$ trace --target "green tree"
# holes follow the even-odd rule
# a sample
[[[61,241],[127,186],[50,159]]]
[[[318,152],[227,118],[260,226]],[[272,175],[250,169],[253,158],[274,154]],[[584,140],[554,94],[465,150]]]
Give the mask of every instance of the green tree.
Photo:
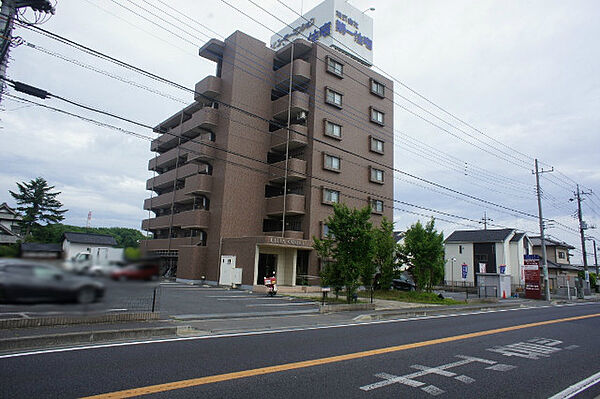
[[[315,250],[322,260],[327,262],[323,275],[327,281],[337,284],[342,283],[346,290],[347,301],[350,302],[361,281],[370,280],[371,284],[374,272],[372,260],[373,254],[373,247],[372,226],[370,222],[371,208],[368,206],[362,209],[350,209],[344,204],[334,204],[334,212],[325,222],[328,228],[328,234],[322,239],[313,238]]]
[[[395,240],[393,232],[393,223],[384,217],[380,226],[380,227],[373,230],[374,240],[374,255],[373,262],[380,274],[379,281],[379,286],[383,289],[387,290],[391,285],[394,275],[394,271],[396,262],[398,246]]]
[[[444,274],[444,258],[443,233],[437,233],[434,226],[434,219],[431,219],[424,227],[419,221],[408,229],[405,235],[404,241],[399,248],[399,253],[403,262],[409,265],[417,285],[419,289],[432,290],[433,286],[441,282]]]
[[[105,228],[107,227],[90,228],[70,225],[59,224],[44,225],[40,225],[33,227],[28,241],[47,243],[61,243],[64,232],[74,232],[96,234],[102,234],[109,235],[115,238],[118,247],[125,248],[129,247],[138,248],[140,240],[145,239],[145,236],[138,230],[132,228],[116,227]]]
[[[39,226],[41,222],[48,224],[57,223],[65,219],[63,215],[67,210],[62,208],[63,204],[55,198],[61,193],[59,192],[51,192],[55,187],[49,186],[46,180],[40,176],[29,182],[16,183],[19,190],[18,194],[9,190],[9,192],[16,201],[18,205],[16,209],[23,213],[22,227],[25,231],[25,237],[27,238],[34,227]]]

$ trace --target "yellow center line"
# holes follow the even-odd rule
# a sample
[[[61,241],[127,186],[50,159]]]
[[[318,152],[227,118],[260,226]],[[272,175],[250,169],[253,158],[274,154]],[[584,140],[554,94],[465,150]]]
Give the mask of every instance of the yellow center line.
[[[444,343],[456,341],[529,328],[597,317],[600,317],[600,313],[557,319],[500,328],[464,334],[442,338],[389,347],[311,360],[290,363],[235,372],[190,379],[167,383],[119,391],[87,397],[82,399],[91,399],[126,398],[157,393],[232,380],[310,367],[385,354],[395,352]]]

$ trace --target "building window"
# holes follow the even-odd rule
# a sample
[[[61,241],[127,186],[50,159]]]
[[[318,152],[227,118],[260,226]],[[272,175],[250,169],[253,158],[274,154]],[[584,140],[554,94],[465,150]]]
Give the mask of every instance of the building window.
[[[375,138],[371,136],[370,139],[370,151],[382,154],[384,153],[384,141]]]
[[[325,123],[325,135],[331,137],[338,139],[341,139],[341,134],[342,126],[340,125],[326,120]]]
[[[374,213],[380,214],[383,213],[383,201],[381,200],[372,199],[371,202],[371,206],[373,214]]]
[[[559,259],[565,259],[565,252],[561,251],[559,251],[558,254]]]
[[[335,190],[324,188],[323,191],[323,202],[327,204],[339,203],[340,193],[340,192]]]
[[[324,169],[335,171],[340,171],[340,165],[341,161],[340,158],[332,155],[326,154],[324,154]]]
[[[327,57],[327,72],[329,72],[339,77],[343,77],[343,64],[337,61],[330,57]]]
[[[373,168],[371,166],[370,180],[373,182],[383,184],[384,182],[384,171],[379,169]]]
[[[385,86],[382,84],[372,79],[371,80],[371,93],[383,98],[384,96],[385,98]]]
[[[459,245],[459,254],[462,254],[463,252],[463,246],[461,245]]]
[[[343,95],[340,93],[333,90],[329,88],[326,88],[326,103],[337,107],[340,108],[342,107],[342,99]]]
[[[371,107],[370,118],[371,121],[380,125],[384,125],[384,113],[375,109]]]

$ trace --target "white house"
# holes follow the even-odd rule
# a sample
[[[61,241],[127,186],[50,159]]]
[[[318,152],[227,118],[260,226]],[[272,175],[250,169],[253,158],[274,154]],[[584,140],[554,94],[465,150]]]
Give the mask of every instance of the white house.
[[[22,217],[17,211],[10,207],[6,203],[2,203],[0,206],[0,244],[9,244],[16,243],[21,237],[20,235],[21,231],[19,223],[22,219]]]
[[[460,285],[464,282],[468,285],[477,285],[477,278],[476,273],[500,273],[511,275],[512,286],[525,284],[522,269],[524,261],[524,254],[532,254],[532,246],[531,242],[525,233],[520,233],[513,229],[489,229],[487,230],[465,230],[453,232],[445,241],[445,280],[448,285]],[[463,269],[467,270],[466,275],[463,279]]]
[[[63,238],[62,247],[64,259],[70,260],[79,252],[89,251],[93,247],[117,247],[117,242],[111,235],[94,234],[69,232],[65,232]]]

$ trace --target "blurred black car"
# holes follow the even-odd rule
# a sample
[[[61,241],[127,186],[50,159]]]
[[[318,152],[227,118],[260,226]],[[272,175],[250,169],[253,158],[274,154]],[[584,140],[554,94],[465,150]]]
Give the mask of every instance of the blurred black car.
[[[53,266],[40,263],[9,260],[0,262],[0,302],[58,302],[75,301],[79,303],[90,303],[98,300],[103,297],[105,289],[103,284],[90,278],[67,273]]]
[[[417,288],[415,283],[412,279],[407,273],[403,273],[399,278],[395,279],[392,280],[392,283],[391,288],[397,290],[413,291]]]

